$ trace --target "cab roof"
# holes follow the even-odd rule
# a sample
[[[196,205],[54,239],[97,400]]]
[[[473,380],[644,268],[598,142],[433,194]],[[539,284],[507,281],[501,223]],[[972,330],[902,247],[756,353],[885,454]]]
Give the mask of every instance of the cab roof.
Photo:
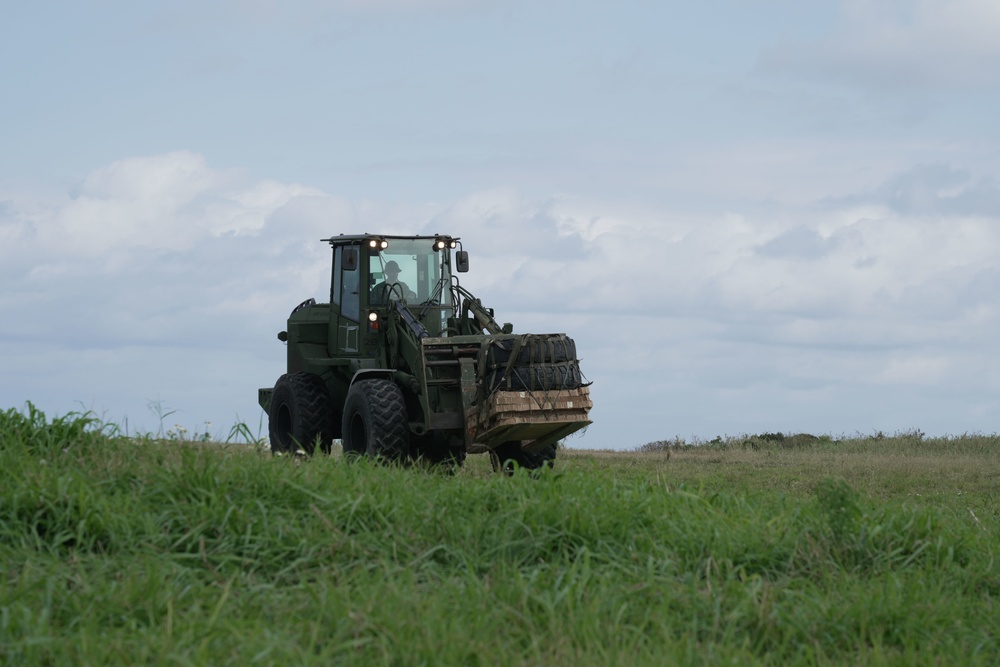
[[[328,242],[332,245],[351,244],[357,242],[362,242],[373,238],[389,240],[423,240],[434,241],[439,239],[451,241],[458,241],[459,237],[438,234],[409,236],[368,233],[357,235],[348,235],[342,234],[326,239],[320,239],[324,242]]]

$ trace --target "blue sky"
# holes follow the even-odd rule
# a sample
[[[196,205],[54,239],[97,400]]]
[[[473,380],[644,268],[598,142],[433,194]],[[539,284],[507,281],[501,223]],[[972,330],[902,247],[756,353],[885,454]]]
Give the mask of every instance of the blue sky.
[[[520,331],[564,331],[576,338],[593,388],[595,424],[572,446],[630,448],[655,439],[781,430],[836,434],[918,428],[933,434],[997,431],[1000,216],[1000,5],[984,0],[725,1],[709,3],[444,0],[230,1],[222,2],[5,3],[0,9],[0,320],[0,409],[31,401],[53,414],[83,408],[140,431],[160,427],[150,402],[175,411],[167,423],[224,434],[238,418],[257,428],[256,387],[271,385],[281,372],[285,352],[275,337],[292,305],[326,291],[328,251],[317,239],[341,232],[448,233],[462,236],[474,266],[462,282]]]

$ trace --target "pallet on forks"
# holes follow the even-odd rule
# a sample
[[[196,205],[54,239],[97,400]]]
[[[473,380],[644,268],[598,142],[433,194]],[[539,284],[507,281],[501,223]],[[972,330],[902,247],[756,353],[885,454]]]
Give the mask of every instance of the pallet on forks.
[[[467,423],[474,441],[490,447],[509,441],[521,441],[524,451],[536,451],[558,441],[590,424],[589,411],[592,405],[589,395],[589,386],[574,389],[521,391],[496,391],[480,405],[470,409],[467,414]]]

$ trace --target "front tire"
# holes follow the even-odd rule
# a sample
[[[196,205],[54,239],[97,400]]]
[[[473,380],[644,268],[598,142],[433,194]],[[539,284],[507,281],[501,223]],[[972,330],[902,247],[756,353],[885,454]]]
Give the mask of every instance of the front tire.
[[[269,407],[269,439],[273,453],[295,453],[300,448],[308,454],[313,454],[317,443],[322,451],[330,452],[333,436],[333,421],[331,415],[331,403],[325,382],[319,376],[309,373],[301,372],[282,375],[275,384]]]
[[[520,441],[508,441],[497,446],[491,453],[495,468],[510,477],[518,468],[535,471],[544,467],[553,468],[557,449],[556,444],[548,445],[537,451],[529,452],[522,449]]]
[[[342,422],[342,441],[345,456],[365,456],[391,462],[403,462],[408,455],[409,433],[406,405],[401,389],[393,381],[382,379],[369,379],[356,382],[351,386],[345,403]]]
[[[418,437],[411,436],[410,445],[410,455],[417,463],[421,462],[429,467],[454,472],[463,465],[467,453],[463,437],[433,431]]]

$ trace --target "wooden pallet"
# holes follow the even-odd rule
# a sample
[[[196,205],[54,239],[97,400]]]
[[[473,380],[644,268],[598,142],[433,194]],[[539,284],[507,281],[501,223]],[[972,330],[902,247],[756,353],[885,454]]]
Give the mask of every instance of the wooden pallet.
[[[520,440],[527,451],[537,450],[591,424],[589,413],[592,405],[588,387],[569,390],[522,391],[497,391],[482,405],[468,410],[467,423],[475,430],[474,441],[490,446],[513,440]]]

